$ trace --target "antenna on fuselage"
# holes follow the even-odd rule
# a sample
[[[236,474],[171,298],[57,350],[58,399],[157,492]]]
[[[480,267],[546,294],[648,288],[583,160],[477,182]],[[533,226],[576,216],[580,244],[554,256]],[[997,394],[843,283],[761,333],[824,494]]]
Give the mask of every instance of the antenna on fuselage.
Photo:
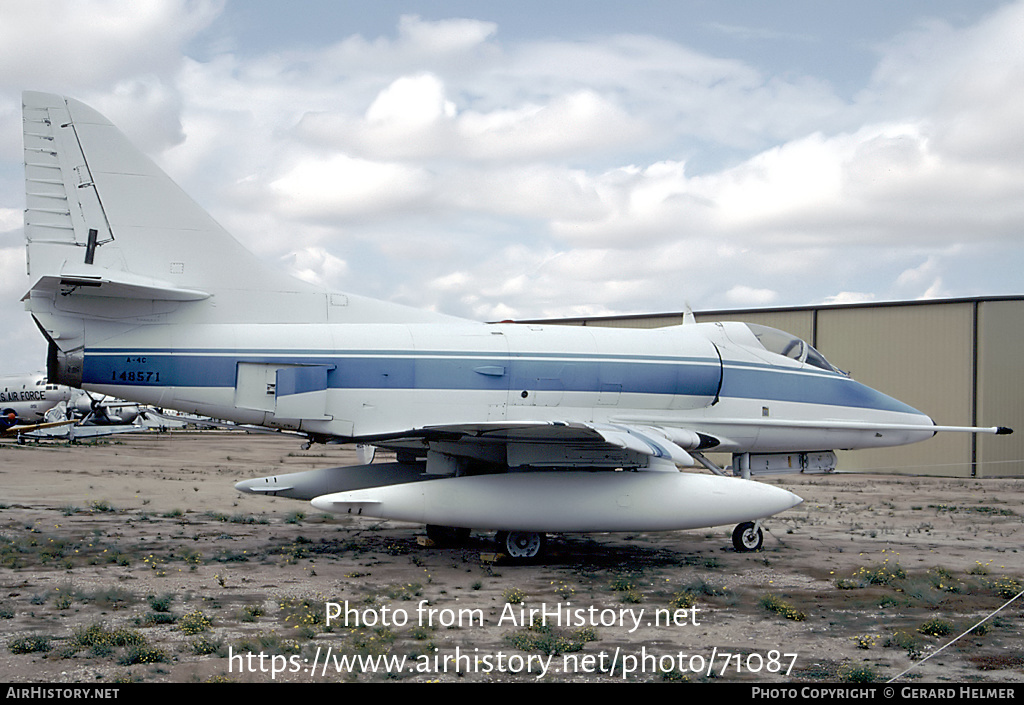
[[[686,302],[682,320],[682,324],[685,325],[695,324],[696,320],[692,308],[688,302]]]

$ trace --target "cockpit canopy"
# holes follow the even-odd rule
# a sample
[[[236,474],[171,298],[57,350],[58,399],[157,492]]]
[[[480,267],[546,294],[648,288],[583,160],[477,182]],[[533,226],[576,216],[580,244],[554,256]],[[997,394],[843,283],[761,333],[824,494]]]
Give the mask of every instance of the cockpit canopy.
[[[766,350],[821,369],[832,372],[841,372],[826,359],[821,353],[801,339],[789,333],[762,325],[747,323],[746,325]]]

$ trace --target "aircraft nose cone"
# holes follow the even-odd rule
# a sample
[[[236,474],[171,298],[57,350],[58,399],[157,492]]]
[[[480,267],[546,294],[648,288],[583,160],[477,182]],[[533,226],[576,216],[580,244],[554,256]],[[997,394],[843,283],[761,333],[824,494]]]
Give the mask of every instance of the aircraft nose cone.
[[[804,501],[801,497],[783,488],[762,482],[748,481],[747,489],[750,493],[752,515],[762,512],[759,516],[764,517],[773,515],[799,505]]]
[[[791,503],[787,508],[791,508],[799,505],[804,502],[803,498],[791,492],[786,491],[789,496]]]
[[[803,498],[790,491],[779,488],[777,488],[786,493],[787,499],[790,503],[787,508],[791,508],[803,503]]]

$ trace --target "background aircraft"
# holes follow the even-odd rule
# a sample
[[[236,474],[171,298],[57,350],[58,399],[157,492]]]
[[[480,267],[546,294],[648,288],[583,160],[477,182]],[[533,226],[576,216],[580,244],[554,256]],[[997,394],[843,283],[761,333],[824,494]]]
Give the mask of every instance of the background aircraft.
[[[0,437],[24,439],[62,438],[75,440],[111,434],[146,430],[142,423],[147,413],[136,403],[123,401],[104,396],[92,396],[86,391],[48,382],[45,373],[41,373],[7,376],[0,379]]]
[[[78,101],[48,94],[24,94],[28,256],[33,283],[25,303],[49,341],[52,379],[94,392],[233,421],[296,431],[315,441],[361,442],[396,450],[397,462],[328,469],[242,481],[239,490],[307,499],[323,510],[424,523],[437,535],[471,529],[495,530],[503,552],[524,560],[539,555],[547,532],[675,530],[737,523],[732,540],[739,551],[761,546],[760,520],[800,503],[800,498],[776,486],[728,476],[703,455],[706,451],[733,453],[735,470],[745,478],[760,468],[831,469],[835,461],[831,450],[894,446],[924,440],[939,431],[1005,433],[1008,429],[941,427],[916,409],[852,380],[800,339],[778,330],[740,323],[704,323],[646,330],[479,323],[319,288],[277,273],[248,252],[102,116]],[[677,470],[699,465],[713,471],[712,476]]]
[[[38,433],[44,433],[52,431],[59,427],[66,427],[75,423],[71,420],[62,420],[64,421],[43,422],[24,424],[16,423],[0,427],[0,438],[17,438],[21,442],[26,437],[31,438],[40,437],[32,435]]]
[[[43,372],[0,377],[0,428],[9,428],[13,426],[37,423],[41,421],[45,413],[62,401],[66,402],[79,392],[69,387],[54,383],[48,382]]]
[[[45,440],[56,439],[67,440],[73,442],[103,436],[144,431],[148,430],[141,417],[137,418],[132,423],[120,424],[111,423],[95,425],[91,424],[85,425],[73,418],[68,418],[59,405],[47,413],[46,422],[29,426],[22,427],[18,434],[19,439]]]
[[[77,390],[76,394],[66,405],[68,415],[78,420],[80,426],[129,425],[134,423],[138,419],[146,420],[150,412],[145,408],[134,402],[125,401],[104,395],[96,395],[84,390]]]

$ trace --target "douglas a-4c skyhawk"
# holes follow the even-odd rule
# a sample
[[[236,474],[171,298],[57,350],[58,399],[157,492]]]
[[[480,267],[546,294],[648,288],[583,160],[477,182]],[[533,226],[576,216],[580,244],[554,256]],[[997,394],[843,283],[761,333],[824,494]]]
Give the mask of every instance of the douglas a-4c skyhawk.
[[[777,465],[830,469],[836,462],[832,450],[892,446],[922,441],[941,431],[1004,433],[1009,429],[941,427],[913,408],[849,378],[803,341],[779,330],[741,323],[694,323],[648,330],[475,322],[323,289],[276,272],[246,250],[100,114],[74,99],[33,92],[23,94],[27,206],[25,223],[32,288],[23,301],[49,342],[49,380],[149,405],[302,433],[312,442],[354,442],[395,450],[397,461],[247,479],[236,485],[242,491],[303,499],[328,512],[423,523],[434,536],[457,535],[471,529],[496,531],[501,552],[520,560],[539,555],[547,532],[660,531],[737,524],[733,539],[738,550],[755,550],[762,544],[760,521],[803,501],[783,488],[726,474],[702,455],[707,451],[732,453],[736,469]],[[701,465],[712,474],[679,470]]]

